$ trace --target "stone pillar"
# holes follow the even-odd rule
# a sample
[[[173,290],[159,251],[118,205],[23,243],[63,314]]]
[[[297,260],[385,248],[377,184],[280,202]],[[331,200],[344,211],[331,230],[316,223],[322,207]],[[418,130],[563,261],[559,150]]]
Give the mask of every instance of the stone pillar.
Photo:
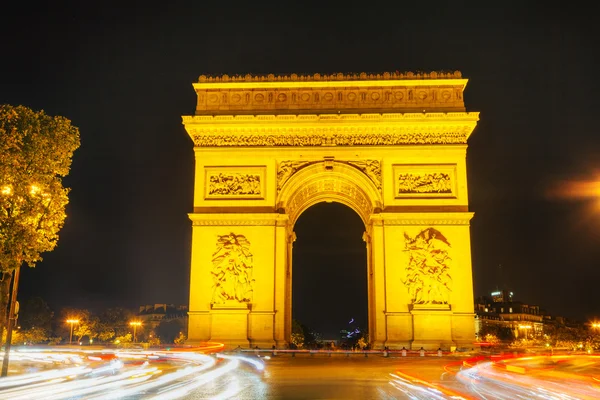
[[[371,260],[372,259],[371,254],[372,249],[371,242],[371,238],[369,232],[363,232],[363,240],[366,246],[367,264],[367,275],[368,297],[368,331],[370,335],[374,335],[375,329],[375,311],[373,306],[374,302],[373,277],[373,270]],[[373,348],[373,343],[371,343],[371,344]]]
[[[289,346],[289,340],[291,340],[292,326],[292,256],[293,244],[296,239],[296,234],[292,231],[286,230],[286,238],[287,260],[285,272],[285,306],[284,310],[285,316],[285,332],[284,336],[285,340],[284,346]]]
[[[276,348],[285,348],[287,344],[286,328],[288,316],[287,303],[286,299],[288,295],[288,278],[287,274],[288,266],[288,257],[287,224],[287,215],[282,215],[276,222],[275,231],[275,275],[274,279],[275,283],[274,326],[274,337]]]
[[[373,349],[383,348],[387,339],[387,331],[385,311],[386,298],[385,283],[385,252],[384,229],[383,222],[379,216],[371,215],[371,251],[369,264],[372,269],[373,273],[371,281],[372,283],[372,290],[374,294],[371,303],[371,308],[369,311],[369,318],[372,323],[373,332],[370,332],[372,345]]]

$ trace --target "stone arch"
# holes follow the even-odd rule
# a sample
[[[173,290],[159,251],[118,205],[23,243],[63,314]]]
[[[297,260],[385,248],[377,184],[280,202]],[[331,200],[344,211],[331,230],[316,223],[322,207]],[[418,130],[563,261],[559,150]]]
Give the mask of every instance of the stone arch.
[[[367,253],[369,334],[372,347],[431,349],[472,346],[475,335],[469,222],[473,214],[469,212],[466,166],[467,141],[479,119],[479,113],[466,111],[462,94],[467,82],[460,73],[357,74],[225,77],[203,77],[194,86],[198,100],[194,116],[183,116],[183,123],[194,144],[195,174],[192,231],[188,343],[216,341],[231,347],[286,348],[290,339],[292,255],[295,223],[303,212],[318,202],[338,202],[352,208],[364,222]],[[452,279],[451,295],[446,291],[447,298],[418,298],[415,294],[425,290],[418,276],[426,276],[429,288],[436,288],[434,272],[417,264],[437,249],[439,237],[444,237],[449,261],[443,267]],[[214,299],[216,288],[233,286],[229,283],[249,285],[248,296]],[[220,274],[223,264],[214,262],[216,251],[228,254],[221,258],[247,274]],[[337,101],[327,101],[332,93],[338,93]]]
[[[356,212],[367,227],[371,214],[380,210],[382,202],[381,195],[374,182],[364,173],[354,166],[340,162],[335,162],[327,166],[321,163],[311,165],[304,168],[295,173],[286,181],[277,197],[277,208],[289,216],[289,225],[293,226],[301,214],[312,205],[325,201],[335,201],[348,206]]]

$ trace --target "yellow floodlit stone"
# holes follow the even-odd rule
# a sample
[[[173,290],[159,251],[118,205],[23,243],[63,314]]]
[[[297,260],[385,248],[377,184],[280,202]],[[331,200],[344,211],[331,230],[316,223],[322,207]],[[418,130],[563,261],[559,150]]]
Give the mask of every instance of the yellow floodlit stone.
[[[183,123],[194,144],[195,160],[194,211],[188,215],[193,223],[188,342],[220,341],[231,347],[286,347],[291,338],[292,260],[295,222],[309,206],[325,201],[343,203],[355,211],[364,222],[367,253],[369,330],[372,347],[431,349],[471,346],[474,340],[473,290],[469,225],[473,214],[469,212],[466,163],[467,141],[479,119],[479,113],[465,111],[463,94],[467,81],[459,72],[423,74],[403,73],[268,76],[202,77],[193,85],[198,97],[195,116],[183,116]]]

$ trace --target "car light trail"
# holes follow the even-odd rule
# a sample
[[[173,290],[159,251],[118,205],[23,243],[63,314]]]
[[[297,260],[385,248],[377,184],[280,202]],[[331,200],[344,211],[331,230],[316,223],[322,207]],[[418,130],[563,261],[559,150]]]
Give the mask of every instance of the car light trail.
[[[202,386],[236,369],[240,364],[238,357],[221,357],[228,360],[222,365],[217,367],[215,357],[206,354],[222,349],[222,345],[213,343],[206,349],[199,349],[199,352],[185,351],[180,352],[160,351],[126,351],[104,352],[85,351],[71,352],[43,350],[12,351],[11,360],[18,369],[19,362],[30,364],[34,362],[43,370],[29,373],[25,372],[0,380],[0,399],[22,400],[36,398],[48,400],[56,400],[77,398],[110,400],[137,397],[163,399],[177,399]],[[240,389],[239,384],[237,388],[231,386],[218,395],[218,398],[227,398],[235,395]],[[260,361],[242,358],[259,369],[264,368],[264,364]]]

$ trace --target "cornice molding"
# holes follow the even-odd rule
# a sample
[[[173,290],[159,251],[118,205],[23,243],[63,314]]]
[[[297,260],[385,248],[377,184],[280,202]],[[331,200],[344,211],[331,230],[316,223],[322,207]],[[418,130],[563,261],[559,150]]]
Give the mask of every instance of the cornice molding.
[[[365,81],[372,85],[376,81],[387,81],[406,80],[410,81],[445,80],[462,80],[462,73],[459,71],[437,71],[425,72],[421,71],[413,72],[409,71],[405,72],[394,71],[394,72],[369,73],[365,72],[357,73],[324,73],[302,74],[293,73],[289,74],[247,74],[241,75],[237,74],[233,75],[224,74],[214,75],[200,75],[198,79],[198,84],[203,85],[219,84],[262,83],[275,83],[280,84],[293,82],[304,83],[308,82],[313,83],[318,83],[325,82],[329,84],[339,82],[345,84],[350,81],[353,85],[358,82]]]
[[[382,213],[371,215],[371,222],[378,226],[382,224],[387,226],[394,225],[412,225],[425,226],[448,225],[470,225],[470,221],[475,214],[471,212],[457,212],[453,213]]]
[[[347,114],[279,114],[257,115],[206,115],[182,116],[182,121],[186,126],[191,124],[223,126],[227,124],[237,125],[264,124],[296,125],[300,123],[313,124],[329,124],[336,123],[342,125],[345,121],[354,124],[358,122],[373,124],[378,123],[418,123],[445,124],[449,122],[460,123],[476,123],[479,119],[479,112],[430,112],[426,113],[369,113]]]
[[[188,216],[192,222],[192,226],[285,226],[289,218],[287,214],[279,214],[275,213],[271,214],[207,214],[190,213]]]
[[[298,115],[183,116],[185,128],[197,147],[268,146],[296,146],[394,145],[466,144],[479,119],[479,113],[416,113],[406,114]]]

